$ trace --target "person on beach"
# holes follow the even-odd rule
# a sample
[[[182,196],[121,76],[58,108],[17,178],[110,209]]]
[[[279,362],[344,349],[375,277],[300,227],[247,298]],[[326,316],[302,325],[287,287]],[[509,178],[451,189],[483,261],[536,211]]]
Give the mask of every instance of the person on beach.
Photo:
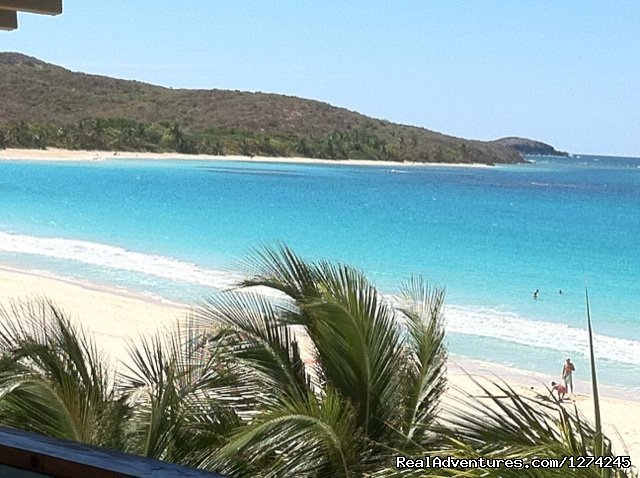
[[[564,400],[567,392],[567,387],[561,384],[559,384],[555,382],[551,382],[552,388],[552,394],[554,390],[555,391],[557,392],[559,401],[560,400]]]
[[[574,393],[572,375],[575,370],[574,364],[571,362],[570,358],[567,358],[563,367],[562,372],[562,376],[566,389],[570,389],[571,393]]]

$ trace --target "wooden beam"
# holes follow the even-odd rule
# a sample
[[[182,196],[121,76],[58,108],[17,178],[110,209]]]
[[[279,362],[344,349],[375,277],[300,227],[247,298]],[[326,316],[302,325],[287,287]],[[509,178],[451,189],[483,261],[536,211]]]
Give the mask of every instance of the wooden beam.
[[[0,10],[0,30],[13,30],[17,29],[17,15],[15,11],[7,10]]]
[[[0,0],[0,9],[21,11],[35,13],[53,15],[57,15],[62,13],[62,0]]]
[[[0,428],[0,464],[14,469],[10,476],[73,478],[83,477],[100,478],[121,478],[144,477],[169,478],[225,478],[224,476],[202,470],[193,469],[144,457],[127,454],[104,448],[100,448],[5,428]],[[0,468],[0,476],[7,476],[6,468]],[[26,470],[33,473],[21,475],[18,470]]]

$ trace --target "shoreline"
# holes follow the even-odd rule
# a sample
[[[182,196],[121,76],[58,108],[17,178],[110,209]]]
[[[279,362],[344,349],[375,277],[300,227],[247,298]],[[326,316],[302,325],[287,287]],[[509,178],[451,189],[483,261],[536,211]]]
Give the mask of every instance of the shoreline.
[[[191,306],[186,304],[164,303],[158,299],[128,290],[112,288],[88,282],[56,277],[39,271],[22,270],[0,264],[0,306],[8,306],[13,301],[49,298],[95,339],[98,348],[109,357],[118,369],[127,364],[127,342],[138,337],[169,330],[188,316]],[[487,384],[492,381],[504,381],[522,395],[532,398],[538,393],[547,393],[547,386],[554,377],[544,374],[452,354],[448,360],[447,374],[450,390],[447,394],[460,390],[473,394],[480,392],[474,380]],[[604,431],[613,442],[619,455],[625,454],[623,442],[637,462],[640,458],[640,397],[624,390],[604,385],[600,394]],[[593,400],[589,383],[581,378],[575,381],[576,393],[572,400],[565,400],[566,407],[576,406],[579,411],[593,422]]]
[[[551,381],[561,381],[558,377],[547,373],[524,369],[455,354],[449,354],[449,364],[456,375],[470,374],[514,384],[520,387],[524,387],[528,390],[535,390],[539,392],[546,392],[546,387],[550,387]],[[599,383],[598,387],[600,396],[612,399],[632,402],[640,404],[640,397],[634,390],[626,389],[606,384]],[[592,387],[589,376],[582,375],[574,379],[575,396],[579,401],[592,398]]]
[[[125,298],[137,300],[153,305],[166,306],[172,308],[188,310],[191,306],[190,304],[172,301],[163,297],[146,294],[121,287],[113,286],[61,276],[57,276],[46,271],[22,269],[11,266],[6,264],[0,263],[0,280],[3,273],[15,274],[50,281],[57,282],[89,291],[94,292],[108,294]],[[0,297],[0,304],[2,300]]]
[[[173,301],[153,294],[147,294],[122,287],[111,286],[78,279],[58,276],[45,271],[24,269],[9,265],[0,263],[0,305],[7,302],[5,290],[6,282],[41,283],[49,286],[58,284],[65,288],[76,289],[87,294],[105,295],[117,300],[134,301],[146,304],[152,308],[167,308],[184,315],[190,311],[194,304]],[[499,363],[457,354],[449,353],[449,362],[456,375],[464,374],[476,375],[500,380],[511,381],[521,386],[537,386],[546,385],[558,378],[548,373],[525,369]],[[622,400],[640,403],[640,396],[636,394],[634,390],[617,387],[613,385],[599,384],[599,389],[605,396]],[[574,379],[574,384],[579,391],[579,395],[588,395],[591,391],[591,382],[583,378]],[[31,299],[43,297],[52,298],[46,293],[21,294],[21,299]]]
[[[478,383],[490,390],[495,390],[491,382],[504,382],[521,396],[534,401],[539,401],[537,394],[547,395],[552,377],[543,374],[516,369],[494,363],[485,362],[464,357],[458,357],[451,355],[448,361],[447,378],[452,396],[459,397],[466,393],[480,398],[485,395]],[[617,393],[612,387],[600,386],[599,399],[603,432],[612,442],[616,456],[630,456],[634,467],[640,463],[640,397],[622,392]],[[577,409],[593,425],[595,421],[594,401],[591,392],[591,384],[582,380],[574,380],[575,394],[568,393],[561,405],[571,413]],[[447,401],[445,396],[443,402]]]
[[[76,324],[82,327],[83,331],[93,338],[100,352],[106,355],[113,366],[119,368],[126,363],[128,341],[144,335],[150,335],[163,330],[169,330],[188,314],[189,308],[175,304],[163,303],[145,295],[82,281],[77,281],[45,274],[40,271],[20,270],[0,263],[0,307],[9,308],[14,303],[42,300],[50,300],[57,306]]]
[[[136,152],[105,151],[69,150],[54,148],[44,150],[32,149],[9,148],[0,151],[0,161],[28,161],[75,162],[85,162],[119,160],[155,160],[159,161],[168,160],[219,161],[229,161],[259,163],[306,164],[360,166],[430,167],[455,167],[478,168],[490,168],[494,166],[482,163],[439,163],[407,162],[364,160],[336,160],[313,158],[291,157],[270,157],[256,156],[252,157],[235,155],[226,156],[212,155],[202,155],[174,153]]]

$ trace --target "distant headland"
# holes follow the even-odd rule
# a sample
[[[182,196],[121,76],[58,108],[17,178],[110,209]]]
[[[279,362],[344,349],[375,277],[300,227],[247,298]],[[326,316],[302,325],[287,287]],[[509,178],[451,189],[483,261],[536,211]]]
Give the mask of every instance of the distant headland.
[[[392,123],[317,101],[281,95],[235,91],[174,89],[138,82],[76,72],[18,53],[0,53],[0,81],[4,97],[0,105],[0,148],[20,148],[86,150],[196,154],[318,158],[323,159],[360,159],[404,162],[506,164],[524,162],[522,154],[556,154],[553,147],[532,140],[509,138],[488,142],[453,137],[418,127]]]
[[[513,149],[524,155],[537,155],[560,156],[569,156],[569,153],[557,150],[552,146],[542,142],[524,138],[516,137],[504,137],[493,142]]]

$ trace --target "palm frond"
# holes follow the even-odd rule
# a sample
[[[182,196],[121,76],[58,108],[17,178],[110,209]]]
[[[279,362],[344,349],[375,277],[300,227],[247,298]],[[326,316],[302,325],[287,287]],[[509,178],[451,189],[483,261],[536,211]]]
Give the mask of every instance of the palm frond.
[[[453,403],[444,409],[446,413],[440,418],[442,426],[439,432],[448,437],[453,449],[460,453],[465,450],[468,457],[529,459],[534,458],[556,458],[566,456],[594,456],[593,439],[595,431],[581,415],[575,407],[567,409],[562,404],[554,402],[543,402],[522,396],[505,382],[491,381],[486,384],[474,379],[475,386],[481,390],[481,395],[472,395],[457,389],[458,395],[451,399]],[[545,477],[568,476],[569,470],[565,469],[485,470],[487,476],[505,477],[516,476]],[[582,477],[600,477],[597,467],[571,470],[571,476]],[[624,470],[617,470],[618,476],[628,476]]]
[[[149,457],[195,465],[202,461],[201,455],[205,449],[209,453],[224,442],[224,436],[240,424],[239,416],[225,403],[224,398],[236,394],[236,380],[223,361],[218,361],[219,353],[215,343],[211,342],[206,331],[199,328],[191,321],[167,334],[157,335],[151,338],[143,337],[129,344],[131,363],[120,377],[123,390],[134,408],[129,436],[132,450]]]
[[[402,341],[396,315],[390,306],[360,272],[347,266],[322,262],[317,265],[318,287],[322,294],[319,298],[307,301],[302,305],[303,313],[300,317],[305,320],[309,336],[314,345],[328,382],[354,403],[358,410],[358,424],[373,437],[386,432],[388,422],[394,420],[395,410],[402,388],[397,366],[402,360]]]
[[[263,385],[285,393],[306,395],[310,379],[305,368],[300,352],[298,341],[290,326],[281,319],[282,306],[275,305],[267,297],[251,292],[227,292],[208,298],[195,312],[196,317],[201,321],[217,324],[220,329],[220,334],[225,336],[227,348],[236,360],[248,367],[247,374],[257,374],[256,379]]]
[[[114,416],[126,416],[128,412],[125,403],[117,401],[111,375],[104,359],[98,352],[94,342],[86,336],[82,329],[72,324],[65,314],[48,300],[26,303],[14,303],[9,308],[0,308],[0,353],[5,357],[3,369],[0,373],[0,419],[4,425],[29,429],[55,436],[91,444],[120,443],[122,430],[119,426],[113,426]],[[5,367],[8,362],[13,362],[13,366]]]
[[[357,443],[359,435],[356,427],[354,409],[334,390],[328,387],[322,400],[310,393],[306,400],[292,400],[284,399],[268,408],[247,426],[238,430],[221,452],[221,456],[235,459],[239,456],[250,456],[254,466],[263,470],[263,476],[284,477],[339,477],[356,476],[355,471],[366,449]]]
[[[422,277],[414,277],[403,285],[401,296],[404,304],[400,309],[404,316],[403,322],[406,326],[405,338],[408,350],[406,375],[407,379],[407,390],[403,404],[405,414],[402,425],[403,431],[408,441],[421,441],[432,435],[429,429],[436,417],[441,397],[447,387],[446,372],[447,351],[444,341],[444,322],[443,313],[445,290],[438,288],[432,288]]]
[[[274,247],[265,247],[253,251],[239,267],[247,278],[238,285],[243,288],[261,286],[278,291],[297,301],[306,299],[317,294],[315,288],[317,283],[314,268],[295,254],[293,250],[282,243]]]
[[[590,358],[591,380],[592,384],[594,403],[595,426],[594,445],[596,456],[601,456],[604,447],[601,420],[601,412],[599,402],[598,382],[597,380],[592,325],[590,310],[588,290],[585,285],[585,291],[586,313],[588,333],[589,342]]]

